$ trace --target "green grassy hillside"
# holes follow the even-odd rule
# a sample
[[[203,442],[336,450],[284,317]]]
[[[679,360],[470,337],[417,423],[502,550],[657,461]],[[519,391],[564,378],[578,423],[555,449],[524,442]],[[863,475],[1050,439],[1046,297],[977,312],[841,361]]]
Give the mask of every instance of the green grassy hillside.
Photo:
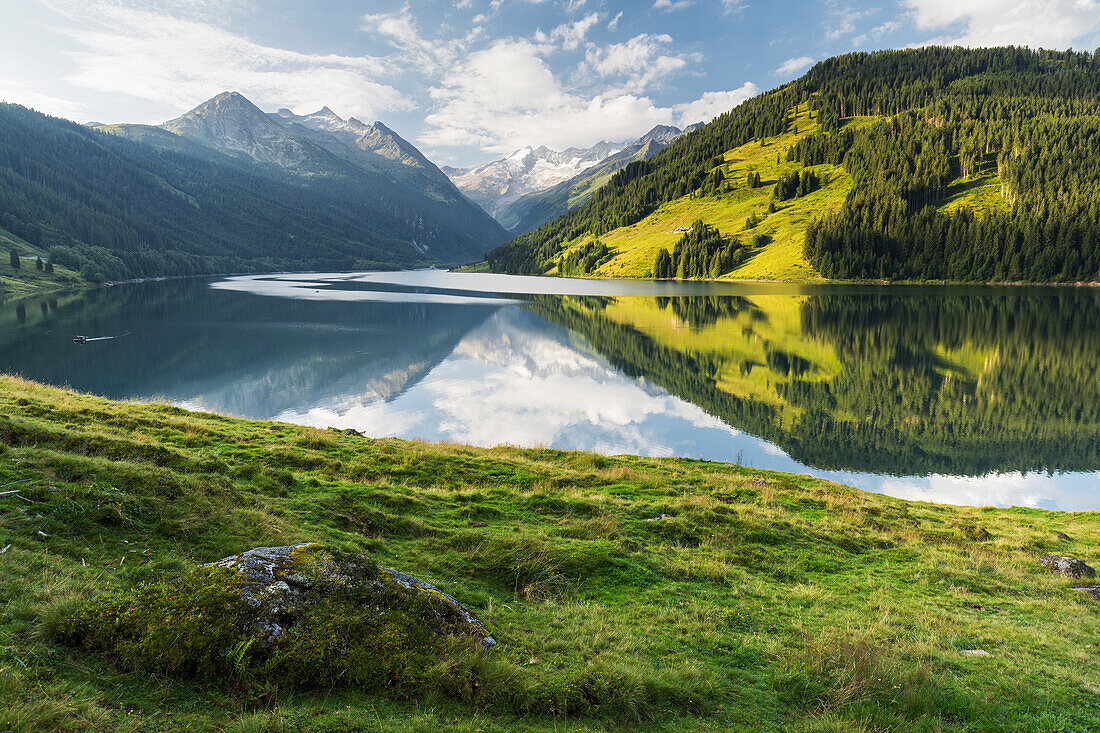
[[[800,79],[749,100],[645,161],[621,169],[584,205],[488,253],[486,262],[494,272],[622,277],[668,276],[669,268],[655,263],[661,249],[671,250],[673,273],[683,277],[725,277],[807,281],[824,278],[844,280],[1094,282],[1100,280],[1100,229],[1096,193],[1100,188],[1100,148],[1096,145],[1100,96],[1100,54],[1014,49],[929,48],[849,54],[821,61]],[[697,222],[718,230],[725,239],[681,240],[676,230]]]
[[[788,149],[799,139],[818,130],[807,104],[791,111],[788,130],[780,135],[726,151],[723,164],[710,169],[722,171],[726,190],[710,195],[689,194],[663,205],[638,223],[616,229],[599,237],[584,236],[574,240],[564,253],[598,239],[612,249],[614,256],[593,271],[591,277],[651,278],[655,256],[661,247],[671,251],[680,235],[674,231],[677,227],[688,227],[698,219],[718,228],[723,234],[736,236],[746,241],[759,234],[768,237],[767,244],[755,248],[746,262],[725,278],[809,281],[821,279],[802,254],[805,225],[812,216],[840,206],[851,185],[850,176],[839,166],[818,166],[815,171],[822,178],[823,186],[810,195],[781,203],[773,214],[768,212],[773,187],[782,175],[802,167],[786,160]],[[760,187],[751,188],[746,178],[751,172],[761,177]],[[763,221],[752,229],[746,229],[746,221],[753,214]],[[860,120],[853,120],[851,124],[858,127]]]
[[[33,245],[5,230],[0,229],[0,297],[15,297],[88,284],[79,274],[58,264],[54,265],[52,273],[36,269],[36,259],[40,258],[44,261],[49,259],[49,252]],[[10,264],[10,252],[14,248],[20,258],[20,269],[12,268]]]
[[[563,256],[598,241],[607,245],[614,254],[582,277],[645,278],[653,277],[653,265],[658,249],[672,250],[681,235],[673,230],[701,220],[725,234],[747,241],[758,235],[766,236],[766,243],[753,247],[748,260],[721,278],[805,282],[824,281],[803,253],[807,224],[814,218],[839,209],[852,188],[852,176],[841,166],[822,164],[810,168],[821,180],[821,188],[805,196],[776,203],[776,211],[768,212],[775,184],[785,175],[806,167],[788,159],[788,151],[800,140],[822,132],[809,103],[790,109],[788,127],[784,133],[726,151],[722,162],[707,172],[720,171],[724,178],[724,189],[719,193],[694,192],[664,204],[637,223],[615,229],[598,237],[588,234],[572,239],[562,251]],[[942,207],[947,213],[965,208],[978,213],[991,207],[1009,208],[1001,195],[1001,183],[994,170],[956,179],[949,188]],[[854,132],[869,126],[880,117],[845,118],[840,128]],[[752,173],[760,176],[760,184],[754,188],[747,177]],[[751,215],[761,220],[754,228],[745,225]],[[549,268],[546,274],[557,274],[556,268]]]
[[[952,507],[905,502],[807,478],[690,460],[611,457],[536,449],[484,449],[364,438],[335,431],[225,418],[165,406],[121,404],[8,378],[0,386],[0,730],[219,730],[252,731],[482,730],[750,730],[1089,731],[1100,726],[1096,636],[1100,605],[1035,563],[1044,551],[1100,558],[1097,515]],[[410,698],[345,689],[338,682],[301,688],[284,679],[176,677],[116,666],[111,656],[65,645],[67,619],[100,593],[176,578],[184,570],[254,546],[309,541],[360,553],[439,585],[473,608],[502,643],[495,649],[421,670],[437,692]]]

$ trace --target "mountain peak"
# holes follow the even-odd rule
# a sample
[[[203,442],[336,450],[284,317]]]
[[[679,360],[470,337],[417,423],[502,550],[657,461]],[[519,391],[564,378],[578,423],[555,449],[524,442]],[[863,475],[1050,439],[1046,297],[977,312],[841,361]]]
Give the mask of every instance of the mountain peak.
[[[265,163],[272,163],[285,167],[304,165],[304,160],[315,156],[298,141],[288,136],[275,121],[238,92],[227,91],[221,93],[175,119],[165,122],[162,127],[170,132],[195,140],[215,149],[235,155],[245,155]]]
[[[337,122],[342,123],[345,121],[331,109],[326,105],[319,110],[307,116],[309,118],[325,118]]]
[[[237,91],[224,91],[193,108],[179,117],[165,123],[165,127],[171,128],[174,123],[178,123],[186,119],[223,117],[227,115],[243,115],[265,117],[264,113],[249,100]]]
[[[200,107],[213,103],[220,104],[234,104],[253,107],[252,102],[239,92],[235,91],[224,91],[199,106]]]
[[[663,125],[656,125],[648,132],[636,141],[643,145],[649,142],[654,141],[667,144],[678,137],[684,132],[675,126]]]

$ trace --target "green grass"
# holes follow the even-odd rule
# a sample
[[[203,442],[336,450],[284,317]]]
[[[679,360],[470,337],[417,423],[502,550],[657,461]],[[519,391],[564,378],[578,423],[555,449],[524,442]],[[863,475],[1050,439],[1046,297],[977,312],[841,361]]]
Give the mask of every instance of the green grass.
[[[965,179],[959,178],[949,186],[944,199],[939,209],[947,213],[953,213],[965,208],[979,215],[988,210],[1009,210],[1010,206],[1001,193],[1001,179],[993,172]]]
[[[778,203],[775,213],[767,212],[774,185],[784,173],[800,169],[800,164],[786,161],[787,150],[800,138],[817,132],[819,127],[807,105],[801,105],[793,114],[789,129],[784,134],[727,151],[722,169],[730,189],[716,195],[686,196],[666,204],[638,223],[617,229],[599,238],[615,252],[615,256],[592,273],[592,277],[651,278],[654,259],[660,248],[672,249],[680,235],[673,231],[698,219],[718,228],[723,234],[736,236],[747,242],[757,233],[770,238],[766,245],[755,250],[747,261],[723,279],[741,279],[810,282],[823,280],[803,256],[802,249],[806,224],[824,212],[839,208],[851,187],[851,177],[842,167],[825,165],[813,167],[822,182],[821,188],[808,196]],[[748,173],[758,173],[762,179],[760,188],[748,188]],[[585,235],[570,243],[569,249],[584,246],[594,238]],[[754,214],[763,221],[750,231],[745,229],[746,220]],[[858,126],[867,124],[871,118],[853,118],[846,124]]]
[[[801,168],[800,164],[786,161],[787,150],[801,138],[821,130],[807,103],[792,111],[792,122],[784,134],[727,151],[721,168],[730,189],[714,196],[690,195],[667,203],[644,219],[599,237],[616,255],[591,273],[590,277],[649,278],[659,248],[673,249],[680,235],[673,231],[698,219],[746,242],[756,234],[767,235],[768,243],[752,252],[748,260],[721,279],[736,279],[799,282],[825,281],[802,255],[805,232],[808,222],[840,207],[852,186],[851,177],[843,167],[826,165],[812,167],[823,183],[818,190],[807,196],[777,203],[777,211],[767,212],[774,185],[783,175]],[[939,208],[949,214],[965,207],[978,214],[991,209],[1009,209],[1009,203],[1001,196],[1001,182],[995,171],[995,161],[984,161],[982,171],[970,178],[959,178],[951,184]],[[857,129],[874,123],[879,117],[856,117],[845,120],[845,126]],[[564,253],[594,241],[592,236],[586,234],[569,243]],[[748,173],[760,173],[762,186],[753,190],[746,185]],[[745,228],[745,221],[754,214],[763,221],[750,231]]]
[[[485,449],[357,437],[336,431],[226,418],[163,406],[120,403],[0,377],[0,491],[19,491],[0,498],[0,575],[0,730],[234,730],[239,731],[504,730],[749,730],[1086,731],[1100,728],[1097,631],[1100,606],[1035,564],[1047,551],[1100,560],[1100,522],[1095,514],[940,506],[893,499],[810,478],[684,459],[649,459],[514,448]],[[256,546],[311,540],[415,574],[468,603],[501,641],[486,663],[481,692],[455,695],[447,668],[432,668],[435,691],[411,700],[334,685],[301,691],[272,680],[245,687],[122,670],[108,654],[86,652],[57,642],[58,624],[99,594],[177,577],[203,563]],[[961,653],[976,647],[991,652],[984,659]]]
[[[29,243],[4,229],[0,229],[0,297],[18,297],[88,284],[79,274],[56,264],[52,274],[37,270],[35,266],[35,258],[40,257],[44,260],[48,258],[48,252]],[[11,267],[9,261],[9,252],[14,247],[21,257],[21,267],[17,270]]]

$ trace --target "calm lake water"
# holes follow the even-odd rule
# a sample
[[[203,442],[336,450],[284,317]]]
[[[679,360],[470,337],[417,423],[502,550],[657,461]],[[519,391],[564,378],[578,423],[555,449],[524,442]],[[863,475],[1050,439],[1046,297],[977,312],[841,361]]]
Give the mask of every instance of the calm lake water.
[[[161,401],[231,415],[361,430],[364,434],[491,445],[504,443],[659,456],[685,456],[809,474],[900,497],[948,503],[1082,510],[1100,509],[1100,292],[1094,289],[958,287],[853,287],[718,283],[615,282],[424,272],[283,275],[142,283],[0,304],[0,370],[119,399]],[[74,335],[113,338],[75,346]]]

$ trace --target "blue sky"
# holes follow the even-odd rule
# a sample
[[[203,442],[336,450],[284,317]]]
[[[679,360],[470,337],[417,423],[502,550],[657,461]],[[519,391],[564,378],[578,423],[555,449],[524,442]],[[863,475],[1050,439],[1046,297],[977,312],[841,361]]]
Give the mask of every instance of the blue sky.
[[[80,121],[160,123],[225,90],[239,90],[266,111],[286,107],[303,114],[327,105],[341,115],[384,121],[440,164],[470,165],[488,160],[523,146],[545,144],[553,148],[635,138],[655,125],[706,121],[748,97],[800,75],[815,61],[843,52],[934,43],[974,45],[1014,44],[1091,50],[1100,44],[1100,0],[801,0],[790,2],[753,0],[324,0],[0,0],[0,98]]]

